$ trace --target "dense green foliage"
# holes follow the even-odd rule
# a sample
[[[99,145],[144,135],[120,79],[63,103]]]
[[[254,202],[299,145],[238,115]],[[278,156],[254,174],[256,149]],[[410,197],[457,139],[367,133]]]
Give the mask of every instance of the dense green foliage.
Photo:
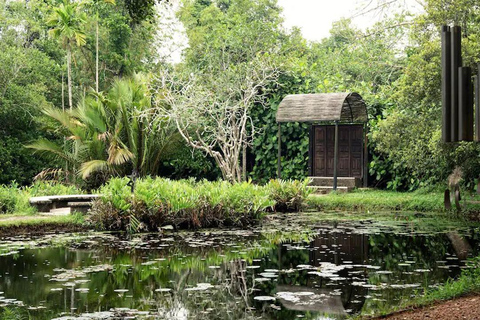
[[[477,6],[472,5],[471,1],[458,0],[448,3],[436,0],[425,1],[426,12],[415,18],[410,31],[410,43],[404,50],[406,54],[406,63],[391,95],[396,104],[386,110],[371,137],[376,143],[375,153],[389,160],[391,171],[395,173],[389,187],[409,189],[436,183],[445,183],[447,177],[457,165],[464,170],[464,184],[468,187],[473,187],[473,181],[479,176],[479,149],[475,143],[464,143],[445,145],[440,143],[441,127],[440,54],[440,27],[444,24],[457,24],[463,26],[463,65],[476,68],[479,50],[478,27],[478,18],[480,13]]]
[[[277,144],[275,114],[279,103],[287,94],[350,91],[359,92],[367,102],[369,114],[369,132],[370,185],[396,190],[413,190],[420,187],[444,183],[455,167],[463,168],[463,186],[472,188],[480,174],[479,147],[475,143],[440,144],[440,25],[457,23],[464,28],[463,53],[465,66],[477,66],[480,49],[478,33],[479,9],[468,0],[455,0],[448,4],[438,0],[425,0],[425,12],[412,17],[400,15],[386,18],[367,30],[356,29],[348,19],[334,22],[329,37],[319,42],[306,42],[298,29],[286,30],[283,26],[282,12],[276,0],[231,0],[227,1],[183,0],[177,15],[185,28],[188,44],[178,65],[166,63],[159,51],[159,25],[166,29],[169,22],[159,24],[153,1],[110,0],[81,2],[32,0],[27,2],[10,1],[0,4],[0,117],[2,138],[0,145],[0,183],[29,184],[37,173],[47,168],[61,168],[72,177],[79,171],[96,172],[86,186],[95,187],[110,176],[131,174],[136,171],[141,175],[161,175],[175,178],[192,176],[214,180],[224,173],[205,152],[198,151],[191,153],[188,144],[177,139],[169,151],[156,144],[161,140],[155,138],[154,148],[141,143],[132,144],[132,137],[155,137],[157,113],[137,121],[139,114],[134,110],[135,100],[125,104],[123,122],[108,126],[115,131],[121,125],[120,134],[89,126],[88,141],[98,140],[103,131],[124,145],[103,141],[86,143],[84,137],[73,142],[65,125],[44,115],[41,110],[59,111],[71,106],[77,112],[87,104],[94,105],[98,100],[86,93],[98,86],[98,98],[103,108],[110,104],[111,91],[123,81],[142,87],[142,81],[134,77],[136,73],[152,74],[155,79],[152,100],[142,106],[157,107],[163,93],[155,87],[161,82],[159,70],[169,69],[177,78],[195,75],[199,95],[207,98],[201,103],[219,106],[234,101],[248,100],[247,134],[242,142],[246,147],[246,176],[256,182],[265,182],[276,175]],[[290,123],[284,125],[282,137],[283,178],[302,178],[307,175],[308,129],[305,124]],[[258,61],[267,61],[278,73],[256,92],[261,98],[245,100],[241,76],[249,73]],[[75,160],[35,158],[22,146],[38,139],[60,146],[64,154],[69,153]],[[121,157],[122,167],[113,169],[108,161],[114,148],[126,151]],[[147,155],[143,151],[162,148],[160,159],[157,152]],[[83,140],[82,149],[97,148],[84,153],[80,151],[79,141]],[[234,154],[238,163],[243,162],[243,155]],[[161,124],[159,135],[164,135],[166,126]],[[212,123],[204,123],[204,127],[214,127]],[[162,30],[164,38],[169,30]]]
[[[0,185],[0,214],[10,213],[15,214],[30,214],[35,212],[35,210],[29,203],[29,198],[37,196],[63,195],[74,194],[80,194],[83,192],[75,187],[55,183],[45,182],[38,182],[28,187],[24,187],[20,188],[17,184],[8,185]]]
[[[207,1],[187,1],[179,15],[186,28],[190,47],[186,50],[183,68],[195,71],[207,71],[221,78],[222,72],[221,67],[238,68],[245,62],[254,60],[258,52],[267,53],[280,72],[280,76],[269,85],[265,103],[258,104],[251,110],[252,128],[256,129],[252,138],[248,164],[250,177],[256,181],[266,181],[276,175],[277,153],[277,130],[275,115],[279,103],[287,94],[350,91],[360,92],[368,103],[373,132],[377,131],[377,119],[381,119],[384,111],[392,106],[395,87],[405,65],[405,56],[397,44],[402,40],[407,29],[407,25],[402,17],[384,21],[366,31],[357,30],[351,25],[349,20],[341,20],[333,26],[330,37],[319,43],[308,44],[296,29],[288,32],[281,27],[282,20],[280,10],[274,0],[259,2],[245,0],[218,3]],[[308,152],[308,130],[305,124],[289,123],[283,126],[282,139],[282,172],[284,177],[293,178],[302,178],[307,175],[306,168]],[[371,171],[373,177],[386,184],[395,174],[392,163],[383,156],[377,156]],[[373,140],[370,147],[373,153],[377,142]],[[394,189],[398,185],[388,184]],[[247,11],[247,7],[256,9]]]
[[[307,187],[308,181],[299,182],[295,181],[277,181],[273,180],[265,186],[260,186],[247,182],[232,184],[225,181],[219,181],[215,182],[187,180],[174,181],[167,179],[147,177],[136,181],[134,193],[132,194],[126,178],[118,178],[112,179],[98,191],[103,197],[95,203],[90,217],[91,223],[98,228],[109,230],[129,230],[134,231],[143,230],[158,231],[162,226],[169,225],[184,228],[194,228],[226,225],[243,226],[258,222],[268,212],[279,211],[300,210],[309,192]]]
[[[26,2],[16,1],[1,1],[0,6],[0,98],[0,135],[0,183],[7,184],[14,181],[22,185],[31,183],[34,176],[44,169],[58,165],[57,163],[31,156],[31,151],[22,146],[41,137],[54,141],[58,138],[41,130],[47,122],[40,111],[45,108],[62,108],[68,105],[67,82],[66,49],[70,47],[72,56],[72,95],[73,105],[80,101],[83,93],[95,84],[95,32],[91,29],[93,16],[89,14],[90,7],[82,6],[77,9],[86,14],[76,26],[81,34],[85,36],[85,46],[80,48],[75,45],[68,46],[72,33],[64,36],[55,31],[49,32],[59,37],[50,37],[47,31],[56,29],[46,24],[49,19],[53,26],[54,8],[59,9],[62,5],[61,1],[49,1],[34,0]],[[100,23],[99,30],[100,90],[107,89],[117,76],[128,76],[134,72],[154,68],[151,62],[155,53],[153,39],[155,33],[154,16],[145,21],[136,19],[134,24],[126,9],[124,0],[120,0],[114,5],[103,3],[98,4]],[[86,18],[86,24],[81,23]],[[62,43],[57,43],[58,38]]]

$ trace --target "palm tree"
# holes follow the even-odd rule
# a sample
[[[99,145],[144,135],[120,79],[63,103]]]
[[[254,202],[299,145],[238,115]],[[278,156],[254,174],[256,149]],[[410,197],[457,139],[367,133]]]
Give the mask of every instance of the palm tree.
[[[53,28],[49,30],[49,35],[61,42],[63,47],[67,52],[67,76],[68,90],[69,106],[71,110],[73,108],[72,93],[71,65],[72,53],[73,45],[82,46],[86,44],[86,37],[83,31],[83,26],[86,20],[86,14],[80,10],[78,3],[67,0],[65,0],[57,7],[53,8],[53,15],[47,20],[47,25]]]
[[[106,96],[102,101],[105,111],[108,115],[109,138],[108,157],[107,162],[93,161],[84,163],[81,168],[84,178],[92,172],[103,170],[112,164],[119,165],[130,163],[132,174],[137,176],[154,175],[158,172],[163,156],[171,150],[181,139],[173,126],[169,123],[168,118],[157,117],[151,105],[152,97],[149,85],[151,80],[143,74],[134,74],[131,78],[116,80]]]
[[[90,96],[81,101],[78,105],[76,109],[64,111],[51,107],[43,109],[43,113],[49,117],[54,122],[53,131],[64,138],[62,144],[46,139],[40,139],[25,147],[34,149],[36,153],[43,154],[64,163],[64,173],[66,178],[74,177],[84,162],[104,158],[107,145],[107,128],[103,114],[97,102]],[[105,168],[105,172],[114,173],[114,167]]]
[[[46,154],[64,162],[84,179],[88,178],[92,173],[103,173],[105,180],[108,176],[126,174],[128,169],[132,175],[140,176],[154,175],[159,171],[164,155],[170,152],[181,140],[174,126],[169,123],[168,118],[157,117],[151,106],[152,97],[148,77],[141,74],[135,74],[132,78],[116,80],[107,94],[97,93],[92,93],[82,100],[75,109],[66,111],[53,108],[44,109],[44,113],[58,125],[54,130],[72,145],[66,148],[54,142],[45,139],[39,140],[27,146],[39,153]]]

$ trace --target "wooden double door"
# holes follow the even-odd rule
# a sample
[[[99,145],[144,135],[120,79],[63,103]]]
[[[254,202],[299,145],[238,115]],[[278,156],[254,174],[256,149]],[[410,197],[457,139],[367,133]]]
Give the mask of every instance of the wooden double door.
[[[363,155],[364,132],[362,125],[339,125],[339,136],[338,147],[339,147],[337,172],[339,177],[353,177],[362,178],[363,170]],[[332,177],[334,174],[334,158],[335,136],[335,126],[313,126],[312,130],[313,140],[312,175],[319,177]]]

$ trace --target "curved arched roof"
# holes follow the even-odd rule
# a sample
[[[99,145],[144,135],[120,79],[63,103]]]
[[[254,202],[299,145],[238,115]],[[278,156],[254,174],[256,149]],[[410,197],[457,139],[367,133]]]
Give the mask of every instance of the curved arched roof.
[[[332,121],[338,121],[348,123],[366,122],[368,119],[366,106],[361,96],[357,93],[326,93],[324,94],[299,94],[286,96],[279,105],[276,117],[277,122],[309,122]]]

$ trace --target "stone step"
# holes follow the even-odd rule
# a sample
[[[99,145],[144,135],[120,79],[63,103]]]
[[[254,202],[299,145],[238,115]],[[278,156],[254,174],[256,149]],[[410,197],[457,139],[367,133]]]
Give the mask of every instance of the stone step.
[[[92,206],[92,202],[88,201],[78,201],[76,202],[68,202],[68,206],[72,208],[72,212],[73,211],[81,213],[87,213]]]
[[[331,186],[308,186],[308,188],[313,189],[313,193],[316,194],[327,194],[333,191],[333,187]],[[352,190],[353,188],[342,186],[338,186],[337,188],[337,192],[342,193],[346,193]]]
[[[346,187],[351,188],[360,187],[361,185],[361,179],[353,177],[338,177],[337,180],[337,186],[340,187]],[[313,181],[309,184],[312,186],[333,186],[333,177],[308,177]]]
[[[92,202],[86,202],[82,201],[84,202],[69,202],[66,204],[70,207],[90,207],[92,206]]]

